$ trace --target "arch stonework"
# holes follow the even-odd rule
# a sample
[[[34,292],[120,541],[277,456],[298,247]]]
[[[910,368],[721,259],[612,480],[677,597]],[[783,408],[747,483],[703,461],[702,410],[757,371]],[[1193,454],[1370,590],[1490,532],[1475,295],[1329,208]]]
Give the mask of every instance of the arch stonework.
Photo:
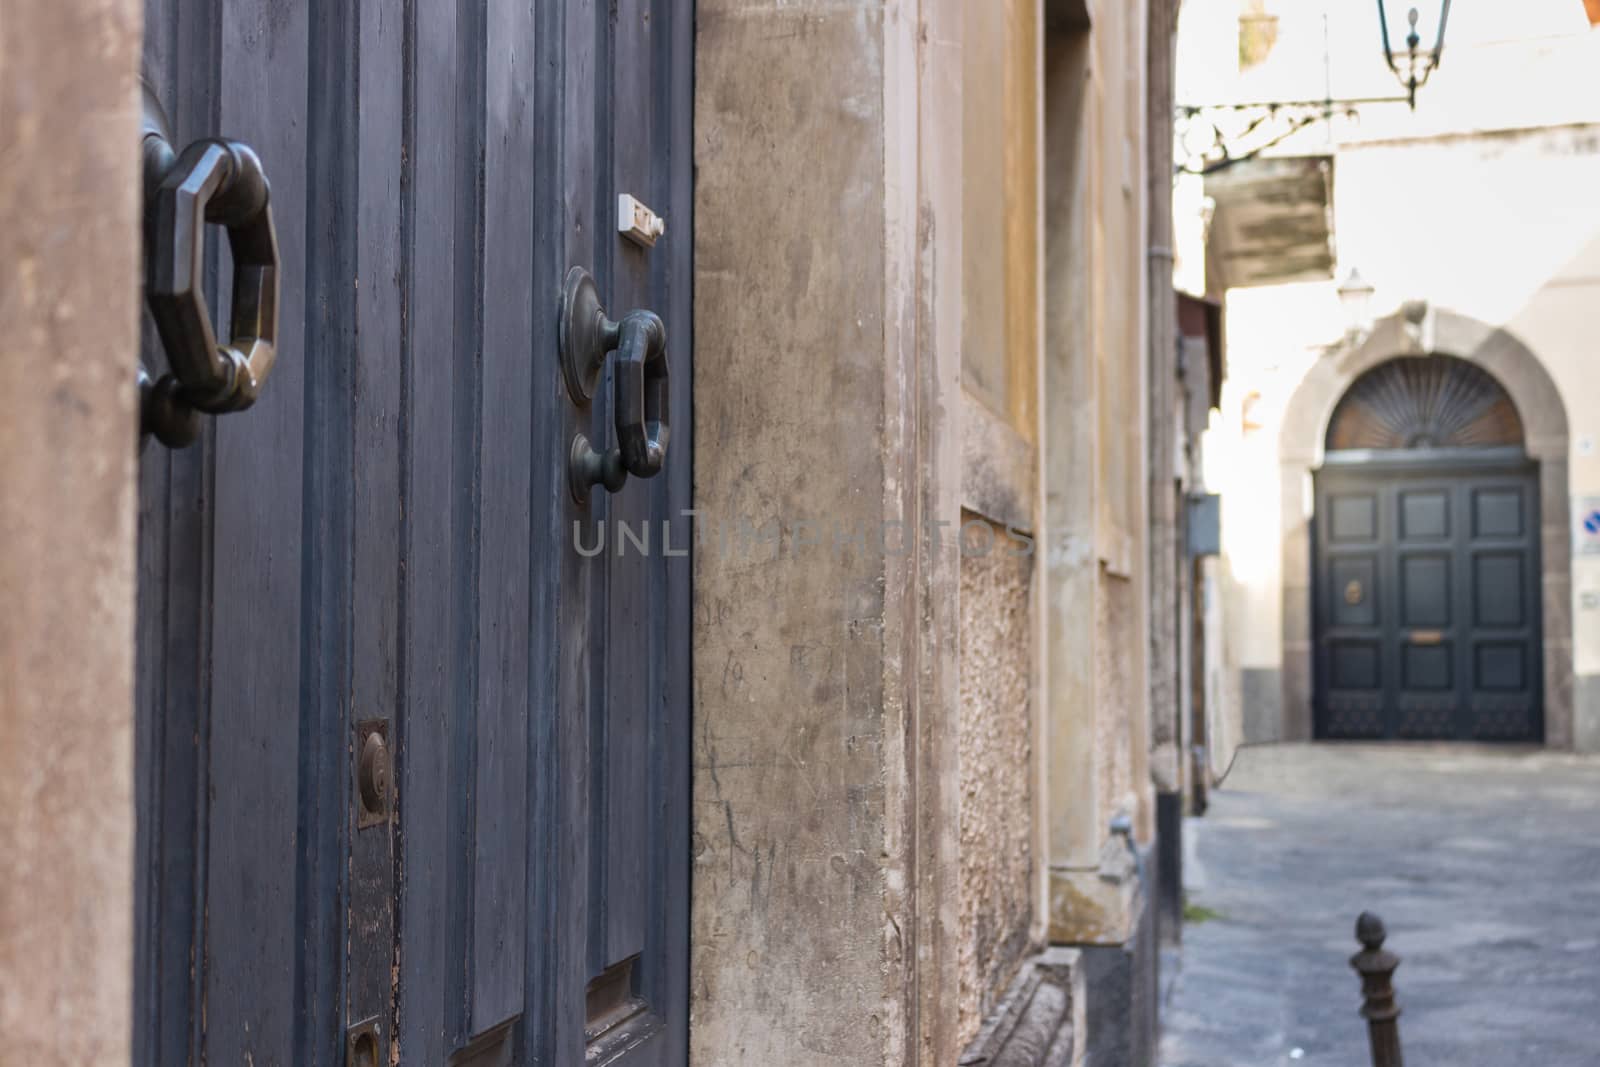
[[[1471,361],[1493,375],[1512,397],[1525,427],[1527,453],[1539,463],[1544,717],[1546,745],[1571,749],[1574,739],[1573,646],[1567,416],[1557,386],[1535,354],[1509,331],[1445,309],[1414,302],[1376,323],[1363,342],[1325,356],[1308,371],[1285,407],[1279,440],[1281,483],[1281,737],[1290,740],[1310,740],[1313,728],[1312,627],[1309,486],[1310,473],[1322,464],[1326,431],[1335,406],[1358,376],[1380,363],[1398,356],[1444,354]]]

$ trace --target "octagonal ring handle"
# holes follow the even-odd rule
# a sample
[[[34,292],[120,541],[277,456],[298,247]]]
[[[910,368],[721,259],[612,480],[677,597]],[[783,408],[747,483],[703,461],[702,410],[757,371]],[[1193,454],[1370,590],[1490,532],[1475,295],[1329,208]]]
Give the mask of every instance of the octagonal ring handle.
[[[564,290],[560,329],[562,367],[570,395],[579,406],[586,406],[593,397],[607,353],[615,351],[613,416],[618,446],[605,452],[596,451],[584,435],[575,437],[568,472],[574,498],[583,503],[591,487],[599,484],[611,492],[619,491],[628,476],[651,478],[663,470],[670,433],[670,378],[666,350],[666,329],[660,317],[649,310],[632,310],[615,322],[604,313],[593,277],[576,266],[569,272]]]
[[[153,382],[143,374],[142,428],[173,448],[189,444],[198,433],[197,413],[219,414],[243,410],[255,403],[276,359],[279,254],[267,180],[256,152],[241,142],[216,138],[197,140],[174,157],[161,118],[152,118],[148,105],[144,141],[147,265],[146,299],[169,362],[170,372]],[[204,230],[207,223],[222,225],[227,231],[233,263],[229,333],[226,343],[218,344],[204,292]]]

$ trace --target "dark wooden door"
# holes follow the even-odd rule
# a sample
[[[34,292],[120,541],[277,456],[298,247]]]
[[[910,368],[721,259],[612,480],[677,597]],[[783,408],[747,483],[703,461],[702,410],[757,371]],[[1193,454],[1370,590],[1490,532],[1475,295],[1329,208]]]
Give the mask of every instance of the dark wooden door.
[[[1537,475],[1528,462],[1515,457],[1494,465],[1437,457],[1425,464],[1368,457],[1364,463],[1326,465],[1317,475],[1315,535],[1316,720],[1319,737],[1536,741],[1542,737]]]
[[[253,409],[206,420],[198,443],[177,452],[151,441],[141,458],[138,772],[137,1061],[143,1064],[569,1063],[670,1064],[686,1060],[690,564],[682,545],[663,553],[659,525],[690,506],[692,4],[669,0],[287,2],[276,0],[146,0],[146,68],[180,144],[220,133],[253,146],[270,180],[282,271],[278,362]],[[573,436],[612,437],[609,379],[585,407],[563,387],[557,330],[563,279],[574,265],[593,271],[609,312],[651,308],[667,324],[673,433],[663,473],[578,502],[567,486]],[[577,552],[573,524],[653,523],[653,552]],[[617,201],[626,192],[664,217],[667,233],[648,249],[618,235]],[[227,314],[227,242],[210,240],[207,290],[219,319]],[[360,762],[378,744],[392,764],[388,787],[368,801]],[[163,346],[148,328],[142,360],[159,370]]]

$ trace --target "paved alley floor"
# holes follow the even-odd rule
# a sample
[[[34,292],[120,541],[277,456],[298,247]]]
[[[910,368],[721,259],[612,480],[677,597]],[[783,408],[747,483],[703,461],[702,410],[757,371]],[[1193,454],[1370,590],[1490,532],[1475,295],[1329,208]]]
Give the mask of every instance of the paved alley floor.
[[[1164,955],[1162,1067],[1263,1067],[1275,1065],[1362,1067],[1370,1063],[1356,975],[1349,967],[1355,918],[1364,908],[1380,914],[1389,929],[1388,948],[1402,960],[1395,978],[1406,1067],[1592,1067],[1600,1064],[1600,761],[1523,749],[1323,744],[1246,748],[1205,816],[1185,822],[1185,875],[1188,905],[1181,952]]]

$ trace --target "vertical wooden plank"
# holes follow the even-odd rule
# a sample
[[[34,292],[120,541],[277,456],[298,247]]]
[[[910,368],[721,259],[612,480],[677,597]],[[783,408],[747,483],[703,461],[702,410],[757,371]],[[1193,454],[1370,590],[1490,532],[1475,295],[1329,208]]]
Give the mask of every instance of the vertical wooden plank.
[[[137,972],[149,985],[138,992],[146,1004],[138,1019],[144,1030],[136,1047],[139,1063],[183,1062],[199,1044],[199,1003],[204,974],[194,963],[201,953],[204,836],[206,804],[204,738],[209,736],[202,671],[208,659],[210,629],[207,611],[211,523],[203,502],[206,440],[181,455],[153,454],[160,445],[151,445],[142,461],[141,501],[140,566],[140,615],[137,633],[140,680],[138,712],[152,740],[141,767],[147,784],[140,812],[139,846],[148,874],[148,905],[138,935],[146,944],[145,966]]]
[[[560,720],[559,611],[560,550],[567,513],[550,456],[558,454],[565,420],[558,365],[536,358],[557,336],[556,307],[564,267],[559,180],[562,145],[561,117],[565,3],[538,4],[535,12],[536,68],[530,88],[535,109],[535,158],[533,170],[534,275],[533,330],[534,351],[533,432],[530,447],[530,495],[534,502],[529,551],[532,590],[530,604],[530,768],[527,803],[531,814],[527,925],[525,941],[524,1056],[532,1063],[568,1062],[555,1057],[557,1022],[549,1012],[557,967],[557,900],[563,888],[559,868],[557,809],[561,791],[557,739]]]
[[[163,943],[169,894],[163,887],[164,825],[161,817],[167,734],[164,693],[166,685],[164,634],[167,616],[167,545],[170,523],[168,493],[171,480],[171,452],[162,448],[142,451],[138,463],[137,568],[134,785],[137,808],[135,855],[134,964],[134,1060],[143,1063],[160,1062],[163,997]],[[170,34],[176,27],[167,0],[147,0],[143,5],[142,71],[159,92],[169,83]],[[142,300],[143,266],[140,262],[140,360],[145,366],[158,365],[159,342]]]
[[[1468,605],[1467,596],[1472,587],[1468,571],[1473,530],[1471,510],[1472,487],[1464,481],[1458,480],[1442,487],[1447,499],[1450,551],[1448,600],[1451,619],[1451,665],[1453,694],[1459,712],[1453,716],[1454,733],[1467,739],[1471,738],[1473,696],[1475,687],[1471,625],[1471,621],[1463,609]]]
[[[204,739],[209,736],[205,672],[209,665],[210,495],[212,436],[208,426],[195,446],[174,452],[152,442],[140,456],[138,671],[136,703],[141,743],[136,759],[141,795],[137,847],[143,874],[138,926],[135,1057],[143,1063],[183,1062],[201,1041],[198,1005],[204,974],[193,962],[202,954],[204,828],[208,803],[203,777]],[[144,73],[157,91],[177,145],[214,131],[217,81],[216,15],[211,7],[182,0],[147,0],[145,7]],[[140,360],[154,373],[166,369],[166,356],[148,314],[143,312]],[[216,301],[216,243],[209,238],[205,271],[207,295]]]
[[[296,982],[301,1004],[296,1043],[297,1063],[339,1063],[343,1050],[350,776],[347,697],[350,674],[350,481],[355,311],[352,287],[356,276],[355,229],[357,105],[356,92],[356,12],[346,4],[320,7],[309,28],[308,95],[306,105],[308,198],[303,205],[306,240],[315,253],[306,260],[307,316],[304,332],[304,563],[299,802],[300,865],[297,902],[303,929],[296,959]]]
[[[534,922],[528,925],[528,953],[533,974],[528,1001],[528,1055],[535,1063],[574,1064],[583,1058],[590,891],[590,781],[589,720],[591,672],[588,599],[591,565],[569,547],[574,523],[588,521],[591,509],[574,503],[565,485],[565,453],[576,432],[592,433],[588,415],[566,395],[555,360],[559,298],[563,278],[570,266],[594,264],[597,58],[595,47],[597,16],[595,0],[563,0],[541,6],[541,65],[535,88],[545,122],[536,172],[536,330],[539,378],[533,488],[547,521],[547,542],[531,547],[539,574],[534,661],[546,686],[538,720],[535,798],[542,864],[534,869]]]
[[[532,179],[534,126],[531,93],[535,44],[532,7],[518,0],[492,0],[488,7],[485,77],[484,242],[481,478],[478,685],[475,779],[471,1027],[479,1033],[521,1012],[523,1005],[528,841],[527,778],[528,768],[530,569],[530,465],[532,382]]]
[[[387,744],[394,745],[400,698],[401,479],[400,462],[401,354],[403,346],[401,220],[404,12],[401,0],[380,0],[356,7],[358,134],[356,138],[355,334],[351,431],[351,663],[347,758],[354,774],[359,724],[373,719],[387,724]],[[346,1000],[346,1025],[379,1017],[385,1035],[392,1033],[393,891],[393,822],[358,827],[353,783],[350,803],[349,918]]]
[[[295,964],[302,928],[296,913],[297,826],[295,797],[301,769],[298,731],[301,586],[302,393],[306,358],[296,343],[304,324],[305,235],[300,222],[306,197],[304,125],[292,120],[303,109],[307,85],[305,9],[253,0],[234,0],[221,12],[219,131],[253,145],[265,165],[272,187],[281,255],[280,334],[287,342],[260,400],[252,410],[218,420],[216,430],[212,591],[210,812],[204,1016],[210,1062],[292,1061],[296,1021]]]
[[[1398,495],[1394,484],[1381,484],[1377,487],[1378,523],[1373,548],[1379,558],[1378,577],[1378,630],[1381,643],[1381,663],[1382,737],[1397,736],[1400,715],[1398,705],[1399,681],[1403,667],[1400,648],[1401,634],[1399,625],[1402,605],[1400,596],[1399,565],[1396,549],[1398,526]],[[1329,588],[1330,597],[1340,595],[1340,590]]]
[[[663,562],[654,544],[642,553],[622,535],[624,527],[649,540],[660,528],[654,521],[656,495],[651,484],[631,478],[621,492],[606,499],[613,548],[600,557],[608,576],[602,594],[604,639],[596,643],[595,663],[603,673],[601,779],[604,798],[601,824],[603,948],[596,965],[604,968],[643,951],[645,925],[655,897],[648,882],[649,858],[657,836],[650,801],[653,755],[648,748],[659,683],[660,648],[666,621],[653,592]],[[664,212],[664,187],[655,180],[654,118],[656,110],[653,17],[650,0],[619,0],[610,7],[609,41],[611,82],[605,108],[609,118],[609,169],[601,178],[597,195],[602,211],[626,192]],[[618,236],[614,221],[607,217],[599,239],[609,250],[609,284],[602,283],[613,317],[639,306],[660,312],[649,253]],[[608,441],[614,441],[612,396],[609,389],[596,407],[605,423],[596,430]]]
[[[458,558],[450,610],[452,658],[458,673],[451,695],[458,713],[449,722],[447,817],[449,839],[454,842],[447,872],[446,1032],[454,1045],[464,1042],[470,1031],[473,954],[471,935],[474,865],[475,778],[473,773],[478,700],[478,615],[476,594],[480,561],[481,429],[484,216],[482,183],[485,144],[484,77],[486,50],[484,6],[476,0],[457,0],[456,123],[454,222],[455,238],[453,330],[453,390],[450,398],[453,435],[451,537]]]
[[[448,971],[448,885],[451,850],[462,846],[448,837],[449,729],[461,716],[454,713],[457,673],[451,614],[452,591],[459,578],[451,533],[455,489],[452,402],[456,378],[454,272],[456,245],[456,12],[453,5],[410,1],[406,13],[409,30],[404,138],[410,169],[401,197],[409,244],[405,257],[406,332],[402,342],[403,598],[404,699],[396,736],[399,827],[398,917],[400,965],[396,1031],[401,1063],[444,1063],[447,1055],[448,990],[461,988],[461,973]]]
[[[301,642],[301,768],[306,780],[299,791],[299,834],[301,845],[298,902],[304,928],[295,968],[299,997],[298,1062],[338,1065],[344,1055],[347,918],[349,914],[350,763],[349,704],[350,666],[350,482],[354,380],[357,177],[357,11],[352,5],[319,7],[309,34],[309,92],[306,104],[307,141],[306,240],[314,254],[307,259],[306,386],[304,390],[304,523],[304,635]]]
[[[653,97],[658,110],[653,131],[657,183],[665,200],[672,233],[652,259],[653,279],[668,327],[674,428],[668,465],[653,488],[657,501],[655,512],[673,531],[673,554],[661,545],[658,584],[660,669],[649,690],[656,704],[649,750],[655,760],[651,796],[656,836],[651,855],[654,909],[647,935],[647,965],[643,976],[648,997],[667,1026],[662,1039],[665,1063],[688,1063],[692,689],[692,573],[693,529],[684,513],[693,506],[694,432],[693,385],[694,25],[693,5],[670,0],[654,0],[657,30]]]
[[[588,881],[585,902],[586,980],[600,973],[610,962],[606,923],[610,855],[607,843],[609,768],[606,761],[611,683],[608,672],[606,612],[612,570],[604,552],[582,566],[583,585],[562,592],[574,600],[574,610],[581,614],[589,699],[580,712],[587,731],[588,818],[582,830],[587,835]],[[594,227],[584,259],[572,262],[590,269],[611,316],[619,316],[612,271],[616,242],[606,221],[614,182],[614,98],[616,58],[614,52],[615,2],[607,0],[586,11],[595,72],[582,91],[587,105],[591,159],[589,202],[594,212]],[[590,441],[606,448],[613,440],[611,397],[614,384],[613,364],[608,358],[592,400],[579,413],[579,420]],[[612,494],[596,492],[586,506],[587,517],[610,534],[609,551],[614,551],[618,513]]]

